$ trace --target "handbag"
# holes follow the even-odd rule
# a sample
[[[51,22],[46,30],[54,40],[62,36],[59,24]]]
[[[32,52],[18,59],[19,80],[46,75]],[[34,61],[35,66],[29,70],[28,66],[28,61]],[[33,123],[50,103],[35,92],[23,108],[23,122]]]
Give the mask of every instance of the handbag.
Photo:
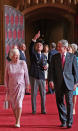
[[[10,105],[7,94],[6,94],[5,98],[4,105],[3,104],[4,109],[9,109],[10,107]]]
[[[6,100],[4,102],[4,109],[9,109],[9,102],[10,101]]]

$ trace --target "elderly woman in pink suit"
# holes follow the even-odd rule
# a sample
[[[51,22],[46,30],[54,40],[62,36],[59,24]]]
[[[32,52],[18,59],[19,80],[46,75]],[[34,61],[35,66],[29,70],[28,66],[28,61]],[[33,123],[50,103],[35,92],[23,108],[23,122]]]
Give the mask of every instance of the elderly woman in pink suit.
[[[28,69],[26,64],[27,63],[21,60],[19,60],[20,54],[18,49],[14,48],[13,50],[12,48],[10,55],[11,61],[10,63],[6,65],[5,74],[5,84],[7,88],[8,97],[12,108],[13,112],[15,116],[16,122],[15,126],[18,127],[20,127],[20,121],[22,110],[22,104],[25,92],[25,88],[27,87],[28,89],[29,85],[29,80]]]

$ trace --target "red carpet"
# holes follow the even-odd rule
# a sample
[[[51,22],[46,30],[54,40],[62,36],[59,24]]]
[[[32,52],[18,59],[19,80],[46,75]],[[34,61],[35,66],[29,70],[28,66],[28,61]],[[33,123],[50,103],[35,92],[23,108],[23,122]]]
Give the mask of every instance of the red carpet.
[[[15,119],[14,118],[11,108],[7,110],[4,110],[3,108],[4,96],[4,92],[5,92],[4,88],[0,87],[0,131],[8,131],[8,130],[12,131],[16,130],[15,131],[19,130],[20,131],[50,131],[48,130],[55,131],[53,130],[57,131],[66,130],[64,129],[72,131],[78,131],[78,104],[76,106],[76,115],[74,116],[74,120],[73,125],[71,129],[63,128],[59,127],[60,123],[58,115],[57,107],[56,106],[55,95],[47,95],[46,98],[46,108],[47,114],[45,115],[40,114],[40,96],[38,93],[37,100],[37,113],[36,115],[32,115],[31,104],[31,95],[29,95],[25,96],[23,104],[23,110],[21,120],[21,128],[17,129],[19,128],[14,128]],[[78,101],[76,102],[78,103]]]

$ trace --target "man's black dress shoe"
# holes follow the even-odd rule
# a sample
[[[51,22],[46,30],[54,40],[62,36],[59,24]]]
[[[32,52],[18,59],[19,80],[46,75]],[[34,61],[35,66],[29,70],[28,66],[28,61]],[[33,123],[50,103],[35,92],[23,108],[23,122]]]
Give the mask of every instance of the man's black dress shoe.
[[[29,92],[25,92],[25,95],[30,95],[30,93]]]
[[[41,112],[41,114],[48,114],[45,112]]]
[[[71,128],[72,126],[72,124],[67,124],[67,128]]]
[[[48,91],[48,92],[45,93],[47,94],[54,94],[54,92],[52,92]]]
[[[62,127],[66,127],[66,123],[63,123],[59,126]]]
[[[32,114],[36,114],[36,111],[33,111]]]
[[[49,91],[45,93],[47,94],[52,94],[49,92]]]

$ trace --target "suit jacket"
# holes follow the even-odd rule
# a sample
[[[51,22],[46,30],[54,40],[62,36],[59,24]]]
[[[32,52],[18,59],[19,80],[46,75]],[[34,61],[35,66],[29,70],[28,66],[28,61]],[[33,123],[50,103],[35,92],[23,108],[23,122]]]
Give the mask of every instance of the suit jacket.
[[[77,63],[76,56],[70,53],[67,53],[66,55],[64,69],[62,69],[62,66],[61,57],[60,53],[56,54],[52,57],[51,63],[49,67],[49,81],[53,81],[54,82],[55,90],[58,92],[61,90],[63,81],[64,79],[65,84],[68,89],[69,90],[73,90],[74,84],[76,84],[78,81],[78,74]]]
[[[53,50],[49,51],[48,58],[48,63],[50,64],[52,56],[56,54],[57,53],[59,52],[55,49],[51,49]]]
[[[41,54],[41,58],[38,53],[38,51],[37,53],[34,49],[34,44],[36,44],[32,41],[29,48],[30,60],[31,63],[29,72],[30,76],[31,76],[37,79],[43,79],[44,81],[45,77],[43,65],[44,67],[47,63],[47,58],[42,52]]]
[[[20,50],[19,49],[20,55],[20,60],[24,60],[26,63],[26,57],[22,51]]]

